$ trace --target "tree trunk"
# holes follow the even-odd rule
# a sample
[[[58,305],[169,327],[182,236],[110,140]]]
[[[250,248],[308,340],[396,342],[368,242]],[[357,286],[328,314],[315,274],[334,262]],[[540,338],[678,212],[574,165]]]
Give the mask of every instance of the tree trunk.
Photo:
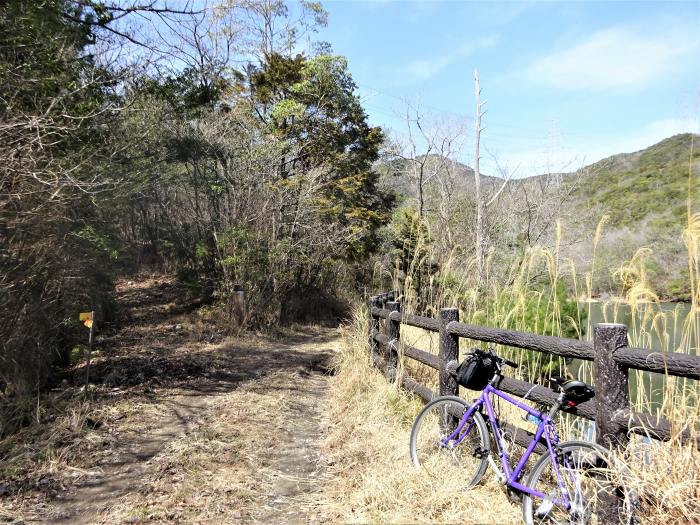
[[[475,68],[474,74],[476,106],[475,127],[474,158],[473,164],[475,183],[476,217],[475,240],[475,248],[477,272],[477,284],[480,289],[483,286],[485,281],[485,247],[484,204],[481,192],[480,165],[480,142],[482,109],[481,96],[481,90],[478,72]]]

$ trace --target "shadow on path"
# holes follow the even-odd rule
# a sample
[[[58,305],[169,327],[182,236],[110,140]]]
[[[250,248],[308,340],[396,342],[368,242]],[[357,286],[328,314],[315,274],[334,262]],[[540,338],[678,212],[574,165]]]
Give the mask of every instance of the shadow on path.
[[[101,342],[102,350],[93,361],[90,374],[94,384],[94,400],[110,415],[98,423],[93,435],[105,443],[80,468],[88,474],[48,503],[49,511],[44,516],[45,521],[55,523],[99,523],[118,498],[140,489],[141,480],[149,468],[149,461],[173,441],[189,433],[217,397],[243,388],[252,389],[269,374],[285,374],[299,378],[284,387],[299,394],[291,417],[315,422],[298,426],[298,439],[291,439],[289,448],[279,459],[291,455],[285,470],[293,470],[293,464],[302,465],[300,472],[316,468],[317,446],[318,422],[326,386],[325,376],[329,374],[335,330],[314,327],[281,341],[257,337],[238,341],[226,341],[214,326],[192,318],[194,314],[183,314],[187,309],[180,299],[184,294],[182,288],[168,280],[152,278],[122,284],[118,296],[121,312],[118,327]],[[283,501],[286,493],[307,489],[282,486],[274,501]],[[118,407],[127,406],[137,414],[109,413],[110,406]],[[278,502],[269,506],[264,517],[272,519],[275,512],[283,512]],[[75,378],[84,377],[82,369],[76,368]],[[301,517],[292,511],[289,519]],[[216,339],[216,343],[202,342],[203,333],[205,341]]]

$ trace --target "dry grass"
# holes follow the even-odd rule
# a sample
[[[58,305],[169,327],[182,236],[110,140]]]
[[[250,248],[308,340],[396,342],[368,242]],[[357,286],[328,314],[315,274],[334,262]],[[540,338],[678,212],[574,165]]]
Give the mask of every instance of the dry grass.
[[[640,444],[638,440],[633,441],[626,453],[626,481],[628,486],[633,487],[640,498],[640,510],[641,522],[646,525],[681,525],[695,523],[700,523],[700,454],[696,448],[677,439],[665,443],[653,442]]]
[[[465,480],[456,475],[432,480],[414,469],[409,458],[409,438],[412,421],[424,405],[385,380],[381,373],[369,365],[366,341],[361,328],[363,321],[358,314],[355,322],[344,330],[344,350],[337,362],[337,375],[332,379],[329,417],[330,425],[324,448],[332,463],[332,476],[319,499],[319,506],[328,519],[335,522],[362,523],[425,523],[448,522],[475,523],[518,523],[521,518],[520,506],[510,503],[507,495],[488,472],[481,485],[469,491],[464,488]]]
[[[4,520],[35,520],[42,517],[46,503],[65,491],[69,487],[101,476],[101,470],[94,467],[95,458],[109,454],[117,439],[116,426],[122,431],[142,427],[158,410],[152,403],[141,403],[136,400],[115,398],[101,405],[86,400],[78,388],[67,388],[57,395],[53,395],[46,399],[41,409],[43,415],[41,422],[23,428],[0,441],[0,485],[4,497],[0,498],[0,518]]]
[[[520,505],[512,502],[488,472],[480,485],[470,491],[464,490],[464,480],[456,473],[448,473],[441,479],[431,479],[413,469],[409,457],[408,446],[411,424],[423,405],[421,401],[388,382],[381,373],[370,365],[363,322],[358,312],[354,323],[344,329],[344,350],[336,364],[338,373],[332,380],[328,434],[324,447],[331,460],[333,474],[318,504],[323,514],[331,521],[393,523],[416,522],[521,523]],[[678,438],[664,444],[636,437],[623,454],[616,455],[624,485],[639,495],[641,523],[650,525],[700,523],[700,454],[694,446]],[[559,422],[563,439],[581,438],[580,431],[570,417]],[[429,337],[409,331],[405,340],[425,348],[431,348]],[[433,370],[409,366],[412,374],[422,374],[433,384],[437,375]],[[522,421],[517,421],[519,413],[502,404],[504,418],[526,427]],[[686,406],[674,420],[688,413]],[[514,446],[513,454],[523,451]],[[468,398],[471,393],[463,391],[462,395]]]

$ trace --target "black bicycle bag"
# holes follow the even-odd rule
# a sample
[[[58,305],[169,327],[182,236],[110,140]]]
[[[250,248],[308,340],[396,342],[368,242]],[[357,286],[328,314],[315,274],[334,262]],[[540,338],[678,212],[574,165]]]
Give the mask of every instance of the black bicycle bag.
[[[470,354],[459,366],[455,372],[455,376],[458,384],[472,390],[482,391],[492,378],[496,370],[496,364],[493,358],[484,355]]]

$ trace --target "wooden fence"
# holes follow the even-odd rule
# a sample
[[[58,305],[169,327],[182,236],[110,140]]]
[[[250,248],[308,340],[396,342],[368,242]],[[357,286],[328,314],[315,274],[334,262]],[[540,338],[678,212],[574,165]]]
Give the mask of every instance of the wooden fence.
[[[463,338],[539,352],[556,356],[593,361],[595,398],[569,410],[578,416],[596,421],[596,441],[604,446],[625,445],[629,432],[645,435],[661,440],[669,440],[673,433],[670,421],[645,413],[635,412],[630,409],[628,370],[634,369],[700,380],[700,356],[677,353],[656,352],[627,346],[627,326],[620,324],[596,324],[593,343],[582,341],[502,329],[489,328],[460,323],[458,310],[454,308],[442,308],[437,319],[403,313],[394,291],[369,298],[369,339],[373,362],[392,379],[400,380],[404,388],[419,395],[427,402],[439,395],[458,395],[458,384],[444,368],[448,361],[459,359],[459,339]],[[504,376],[498,387],[508,393],[550,406],[556,401],[557,394],[549,388]],[[398,378],[398,363],[399,355],[416,360],[439,371],[439,389],[437,393],[404,373]],[[400,343],[400,328],[403,324],[439,333],[439,354],[435,355],[420,349]],[[518,445],[527,446],[532,438],[532,433],[510,425],[503,424]],[[700,441],[689,426],[683,432],[683,437],[696,439],[696,444],[700,449]],[[384,318],[384,331],[380,330],[380,322]]]

